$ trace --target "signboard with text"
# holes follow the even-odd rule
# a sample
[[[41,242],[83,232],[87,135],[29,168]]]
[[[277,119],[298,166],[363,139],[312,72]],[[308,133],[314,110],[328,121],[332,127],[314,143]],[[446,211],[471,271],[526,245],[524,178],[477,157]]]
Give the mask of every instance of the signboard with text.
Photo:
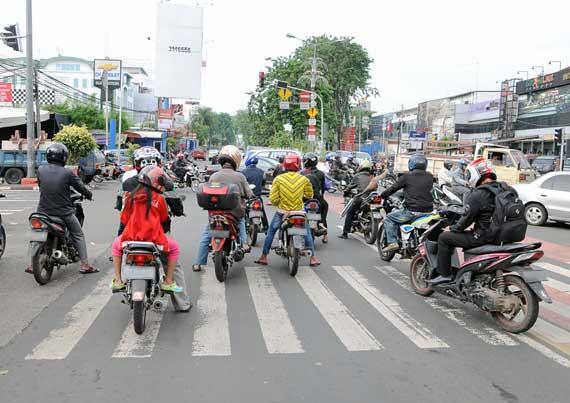
[[[516,83],[516,93],[520,95],[526,93],[554,88],[566,85],[570,85],[570,67],[569,67],[559,71]]]
[[[100,88],[104,87],[103,77],[106,72],[108,87],[111,88],[120,88],[121,84],[121,72],[122,62],[121,60],[101,59],[94,59],[94,86]]]
[[[0,103],[4,102],[5,103],[10,103],[13,101],[12,94],[12,83],[0,83]]]

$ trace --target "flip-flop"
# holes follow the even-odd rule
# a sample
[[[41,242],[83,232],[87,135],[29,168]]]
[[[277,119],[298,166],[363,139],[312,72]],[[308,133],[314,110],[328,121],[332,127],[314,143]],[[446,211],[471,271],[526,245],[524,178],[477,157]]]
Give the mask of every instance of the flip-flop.
[[[33,274],[33,270],[31,266],[30,266],[25,269],[25,273]]]
[[[310,267],[316,267],[320,265],[321,263],[322,262],[318,262],[316,263],[310,263]]]
[[[263,266],[267,266],[268,264],[268,263],[263,261],[257,260],[253,262],[255,263]]]
[[[88,267],[90,268],[80,268],[79,271],[82,274],[87,274],[98,273],[99,271],[98,269],[93,267]]]

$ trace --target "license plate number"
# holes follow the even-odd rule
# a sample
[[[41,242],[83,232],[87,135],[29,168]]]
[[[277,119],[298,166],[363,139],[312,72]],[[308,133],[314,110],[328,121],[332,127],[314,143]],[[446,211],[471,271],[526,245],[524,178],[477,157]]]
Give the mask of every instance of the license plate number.
[[[262,217],[263,213],[260,211],[250,211],[249,216],[252,217]]]
[[[293,227],[287,230],[289,235],[306,235],[307,230],[303,228],[299,228]]]
[[[380,209],[381,207],[381,205],[372,204],[369,206],[371,210],[374,209]]]
[[[379,212],[373,212],[373,217],[374,219],[378,219],[382,218],[382,214]]]
[[[254,224],[259,224],[261,223],[261,219],[259,218],[253,218],[252,221]]]
[[[308,213],[307,215],[307,219],[309,220],[316,221],[320,221],[321,219],[321,215],[317,213]]]
[[[32,231],[30,235],[30,241],[39,242],[43,242],[47,241],[48,235],[48,233],[43,231]]]

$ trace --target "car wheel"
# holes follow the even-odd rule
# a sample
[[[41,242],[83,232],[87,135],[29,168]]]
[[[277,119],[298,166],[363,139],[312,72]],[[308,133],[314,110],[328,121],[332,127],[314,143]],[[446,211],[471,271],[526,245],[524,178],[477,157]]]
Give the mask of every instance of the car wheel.
[[[534,203],[530,203],[532,204],[527,205],[525,209],[525,218],[528,224],[532,225],[539,226],[543,225],[546,221],[548,217],[547,211],[542,205]]]

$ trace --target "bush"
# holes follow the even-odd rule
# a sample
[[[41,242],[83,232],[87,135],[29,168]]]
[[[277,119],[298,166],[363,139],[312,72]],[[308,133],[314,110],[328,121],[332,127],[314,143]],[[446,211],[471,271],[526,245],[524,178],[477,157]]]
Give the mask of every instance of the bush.
[[[139,144],[131,143],[128,146],[128,148],[126,154],[130,160],[134,161],[134,155],[135,151],[141,147]],[[134,165],[134,162],[133,163]]]
[[[85,126],[77,126],[72,124],[64,127],[54,138],[54,141],[62,143],[68,148],[69,154],[68,163],[71,165],[75,165],[79,159],[88,155],[93,149],[97,147],[96,141]]]

